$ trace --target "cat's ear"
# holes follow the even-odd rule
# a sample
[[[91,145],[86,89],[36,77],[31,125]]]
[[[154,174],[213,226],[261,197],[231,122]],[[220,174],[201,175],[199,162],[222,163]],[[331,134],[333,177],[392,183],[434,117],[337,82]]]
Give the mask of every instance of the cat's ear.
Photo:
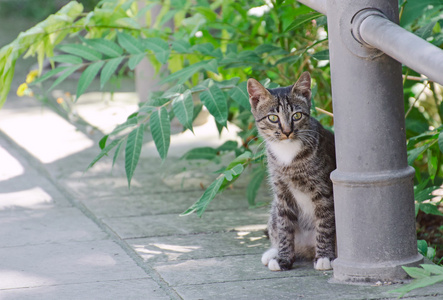
[[[311,95],[311,78],[309,72],[305,71],[307,72],[302,73],[300,77],[297,82],[293,85],[292,89],[292,93],[304,95],[302,96],[307,99],[309,104],[310,103]]]
[[[247,82],[247,89],[249,96],[249,100],[252,108],[255,109],[259,101],[268,98],[270,95],[269,91],[259,82],[253,78],[249,78]]]

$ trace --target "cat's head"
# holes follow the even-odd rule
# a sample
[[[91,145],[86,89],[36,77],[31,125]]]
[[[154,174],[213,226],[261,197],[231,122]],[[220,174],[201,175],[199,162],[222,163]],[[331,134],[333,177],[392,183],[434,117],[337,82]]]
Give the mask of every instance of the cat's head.
[[[247,83],[247,88],[252,112],[255,118],[259,132],[265,139],[275,141],[285,141],[296,140],[298,137],[298,132],[309,129],[309,124],[311,101],[311,79],[308,72],[304,72],[293,86],[271,89],[267,89],[255,79],[249,79]]]

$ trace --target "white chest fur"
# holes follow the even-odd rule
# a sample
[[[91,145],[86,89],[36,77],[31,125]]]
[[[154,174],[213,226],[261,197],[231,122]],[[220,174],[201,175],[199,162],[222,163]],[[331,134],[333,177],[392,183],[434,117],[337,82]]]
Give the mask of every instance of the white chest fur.
[[[302,147],[302,145],[301,141],[297,140],[293,141],[289,140],[283,140],[285,141],[275,142],[269,143],[268,146],[270,149],[270,151],[274,154],[278,161],[284,165],[289,165],[300,151]]]
[[[311,223],[314,219],[314,206],[312,201],[310,195],[307,194],[297,189],[291,187],[291,191],[301,211],[302,217],[307,221],[311,221]]]

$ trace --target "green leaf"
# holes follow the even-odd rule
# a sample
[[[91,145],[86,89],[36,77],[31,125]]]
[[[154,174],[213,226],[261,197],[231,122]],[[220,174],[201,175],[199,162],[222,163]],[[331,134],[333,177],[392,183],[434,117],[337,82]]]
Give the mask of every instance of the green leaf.
[[[162,80],[159,84],[161,85],[165,83],[173,81],[178,80],[177,84],[181,84],[185,82],[193,75],[203,69],[208,62],[209,61],[205,60],[188,66],[176,72],[171,74]]]
[[[82,65],[78,65],[70,67],[59,76],[54,82],[48,90],[49,91],[50,91],[56,87],[56,86],[62,82],[72,74],[82,67]]]
[[[193,117],[193,110],[194,108],[192,95],[190,90],[186,90],[183,94],[180,94],[173,100],[172,105],[175,115],[183,126],[193,131],[192,125]]]
[[[121,63],[123,61],[124,57],[117,57],[107,61],[103,68],[101,72],[100,79],[100,83],[102,89],[104,86],[111,77],[114,74]]]
[[[214,59],[207,61],[208,62],[204,65],[204,69],[207,71],[214,72],[212,73],[218,74],[218,64],[216,59]]]
[[[426,256],[428,247],[427,242],[424,240],[417,240],[417,246],[419,253],[423,255],[424,256]]]
[[[67,53],[78,56],[90,61],[96,61],[102,59],[102,56],[100,52],[84,45],[80,44],[66,44],[64,45],[59,46],[60,50]]]
[[[227,124],[228,110],[225,96],[222,90],[216,85],[213,85],[206,90],[200,93],[200,98],[202,102],[208,110],[214,117],[217,122],[225,127]]]
[[[238,156],[228,165],[227,169],[231,169],[232,168],[236,165],[240,163],[244,165],[248,164],[249,163],[251,159],[252,153],[248,151],[247,151],[242,154]]]
[[[100,149],[104,149],[106,145],[107,140],[109,136],[110,135],[106,135],[99,141],[99,145]]]
[[[52,57],[49,59],[55,62],[65,63],[74,64],[81,64],[83,61],[80,57],[72,55],[60,55]]]
[[[243,82],[238,85],[230,90],[229,95],[233,100],[243,107],[249,111],[251,108],[249,100],[249,96],[247,90],[247,82]]]
[[[121,56],[124,52],[122,48],[114,42],[104,39],[82,39],[84,42],[96,50],[104,54],[109,57],[114,58]]]
[[[179,53],[190,53],[191,51],[191,46],[189,42],[184,40],[177,40],[172,43],[172,49]]]
[[[116,135],[125,130],[129,128],[131,128],[135,127],[138,123],[137,118],[128,118],[124,123],[120,124],[114,128],[114,129],[109,135],[111,136]]]
[[[430,272],[421,268],[415,267],[402,267],[407,273],[407,274],[413,278],[419,279],[422,278],[428,277],[432,274]]]
[[[317,60],[329,60],[329,49],[321,51],[320,51],[313,54],[310,56]]]
[[[122,142],[118,144],[114,154],[112,166],[113,168],[115,164],[118,157],[121,152],[122,146],[123,146],[123,142]],[[124,140],[123,138],[122,141]]]
[[[436,196],[431,195],[432,192],[440,188],[440,186],[432,186],[422,190],[414,191],[414,197],[416,201],[420,202],[434,198]]]
[[[216,149],[219,152],[227,151],[231,151],[236,150],[238,146],[238,142],[236,141],[227,141],[224,143]]]
[[[440,151],[443,153],[443,131],[441,131],[438,136],[438,143]],[[443,105],[443,102],[442,103]]]
[[[89,66],[89,67],[85,69],[80,78],[78,83],[76,97],[77,99],[84,93],[87,88],[92,82],[97,75],[100,70],[103,66],[105,62],[103,61],[97,61]]]
[[[286,51],[280,47],[270,44],[262,44],[258,46],[257,46],[254,51],[259,55],[263,54],[264,53],[268,53],[276,51],[282,52],[282,54],[285,53],[287,54],[287,51]]]
[[[393,293],[401,293],[400,297],[401,297],[408,292],[418,288],[421,288],[432,285],[439,282],[443,281],[443,275],[440,275],[436,276],[431,276],[418,279],[414,280],[413,282],[402,287],[388,292]]]
[[[320,13],[316,12],[309,12],[311,13],[296,16],[294,20],[285,30],[285,32],[293,30],[304,24],[322,16],[324,16]]]
[[[266,169],[263,167],[259,167],[253,172],[252,177],[248,185],[247,190],[247,196],[248,202],[250,206],[254,206],[257,193],[266,175]]]
[[[421,264],[420,266],[427,271],[433,274],[442,275],[443,275],[443,266],[440,266],[432,264]]]
[[[169,44],[160,38],[149,38],[144,40],[144,46],[148,49],[153,51],[156,58],[161,64],[165,64],[168,60],[170,52],[169,45]]]
[[[434,215],[443,216],[443,213],[441,213],[436,205],[431,203],[420,203],[419,205],[419,209],[425,213]]]
[[[60,67],[58,67],[46,73],[29,84],[31,85],[31,86],[42,82],[59,73],[69,68],[70,67],[62,66]]]
[[[145,53],[139,53],[141,54],[132,55],[129,60],[128,63],[128,67],[132,70],[134,70],[137,65],[142,61],[145,56]]]
[[[408,164],[411,165],[412,165],[415,160],[431,145],[427,144],[420,147],[416,148],[413,149],[408,151]]]
[[[209,147],[198,147],[200,148],[195,148],[190,150],[184,154],[181,158],[181,159],[192,160],[212,160],[216,158],[217,156],[218,151],[216,149]]]
[[[128,135],[125,151],[125,168],[129,188],[136,167],[140,156],[143,141],[144,129],[144,124],[142,123]]]
[[[169,115],[165,107],[162,107],[156,111],[152,113],[150,120],[150,125],[153,138],[158,152],[163,161],[164,161],[167,156],[168,151],[170,143],[170,124]]]
[[[184,212],[180,215],[183,216],[188,215],[194,212],[196,212],[200,218],[208,205],[220,191],[220,188],[225,179],[224,175],[220,175],[205,191],[201,198],[189,208]]]
[[[97,155],[89,165],[87,168],[87,170],[91,168],[94,164],[104,156],[108,154],[109,151],[120,143],[122,143],[124,139],[124,138],[120,139],[114,140],[112,142],[102,149],[102,150],[99,155]]]
[[[137,54],[144,53],[144,48],[141,41],[128,34],[121,32],[119,32],[117,36],[119,44],[127,51],[132,54]]]

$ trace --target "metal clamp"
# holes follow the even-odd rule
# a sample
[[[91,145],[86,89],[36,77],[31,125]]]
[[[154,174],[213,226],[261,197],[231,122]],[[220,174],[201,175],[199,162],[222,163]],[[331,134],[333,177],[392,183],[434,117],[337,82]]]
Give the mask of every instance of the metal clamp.
[[[360,34],[360,26],[367,17],[376,15],[385,18],[387,17],[380,11],[376,9],[370,8],[366,8],[356,12],[351,18],[349,15],[345,15],[341,20],[340,25],[340,31],[342,39],[345,44],[347,49],[353,54],[357,56],[362,58],[371,60],[376,58],[384,54],[383,52],[367,44],[363,39]]]
[[[372,46],[365,42],[360,33],[360,27],[364,20],[370,16],[378,16],[387,19],[387,17],[380,11],[376,9],[368,8],[366,9],[361,10],[354,15],[351,20],[351,33],[355,40],[357,41],[363,45],[370,48],[374,48]]]

